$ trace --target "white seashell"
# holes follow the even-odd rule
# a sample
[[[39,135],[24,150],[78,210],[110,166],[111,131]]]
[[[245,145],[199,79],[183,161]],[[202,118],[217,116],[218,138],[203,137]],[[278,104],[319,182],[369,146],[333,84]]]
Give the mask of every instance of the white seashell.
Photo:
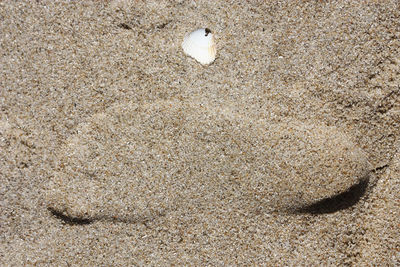
[[[216,47],[213,35],[210,30],[206,28],[202,28],[194,31],[186,35],[182,44],[183,49],[186,54],[192,57],[202,64],[208,64],[212,63],[215,59],[216,55]]]

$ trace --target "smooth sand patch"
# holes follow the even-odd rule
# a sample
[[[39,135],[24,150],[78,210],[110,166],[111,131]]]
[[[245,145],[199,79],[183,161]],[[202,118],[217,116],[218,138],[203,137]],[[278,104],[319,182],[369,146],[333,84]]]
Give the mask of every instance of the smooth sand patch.
[[[118,104],[101,113],[94,115],[90,120],[77,128],[77,134],[71,137],[64,148],[58,152],[58,168],[49,186],[49,207],[72,217],[100,219],[119,218],[133,222],[163,214],[178,207],[184,201],[211,198],[210,194],[218,195],[215,200],[226,198],[233,187],[249,197],[258,200],[271,211],[294,210],[341,193],[363,180],[368,180],[369,167],[365,154],[342,133],[333,127],[315,124],[306,124],[295,120],[282,123],[271,123],[237,115],[227,108],[215,108],[208,105],[175,101],[160,101],[152,103],[132,103]],[[224,185],[227,192],[220,191]]]

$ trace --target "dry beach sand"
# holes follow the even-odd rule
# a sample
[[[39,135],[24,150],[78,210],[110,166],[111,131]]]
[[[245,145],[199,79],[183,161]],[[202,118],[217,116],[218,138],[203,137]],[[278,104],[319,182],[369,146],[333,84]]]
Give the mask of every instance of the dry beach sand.
[[[121,1],[0,1],[0,209],[0,266],[38,265],[43,266],[220,265],[322,266],[400,266],[400,2],[394,1]],[[184,54],[180,46],[186,32],[206,26],[215,34],[218,51],[216,61],[205,67]]]

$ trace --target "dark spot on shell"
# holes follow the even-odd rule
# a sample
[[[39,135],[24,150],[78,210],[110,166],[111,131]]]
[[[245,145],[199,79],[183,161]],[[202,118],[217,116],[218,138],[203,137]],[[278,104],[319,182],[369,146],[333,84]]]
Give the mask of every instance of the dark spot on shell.
[[[212,33],[210,29],[206,28],[205,31],[206,35],[205,33],[205,36],[208,36],[209,33]]]

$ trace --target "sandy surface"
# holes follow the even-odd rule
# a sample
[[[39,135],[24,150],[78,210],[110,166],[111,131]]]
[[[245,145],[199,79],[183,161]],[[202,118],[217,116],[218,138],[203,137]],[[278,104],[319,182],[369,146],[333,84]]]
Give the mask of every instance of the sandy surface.
[[[50,1],[0,1],[0,266],[44,265],[50,266],[207,265],[309,265],[400,266],[400,9],[398,1],[372,1],[232,1],[175,1],[54,2]],[[184,54],[180,46],[185,34],[199,27],[209,27],[215,35],[218,50],[215,62],[205,67]]]

